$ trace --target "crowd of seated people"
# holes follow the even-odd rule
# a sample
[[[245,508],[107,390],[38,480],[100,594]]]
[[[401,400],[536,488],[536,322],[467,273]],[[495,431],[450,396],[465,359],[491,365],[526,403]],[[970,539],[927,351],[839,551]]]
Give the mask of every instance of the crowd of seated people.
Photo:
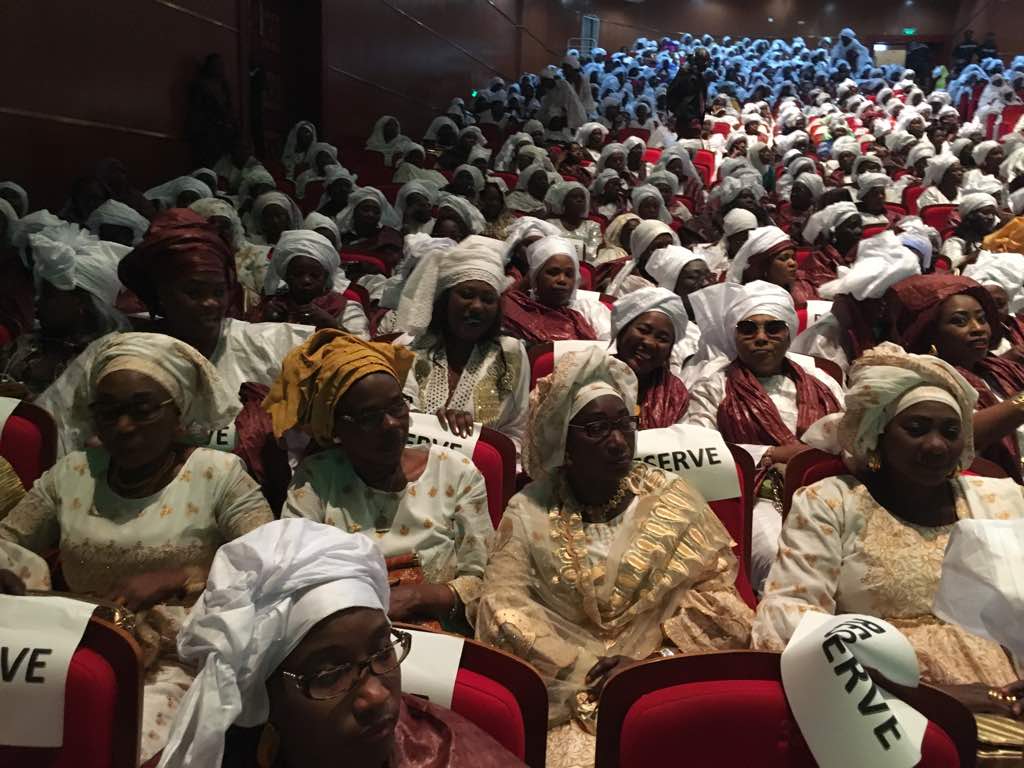
[[[1017,666],[999,646],[933,613],[944,551],[958,520],[1024,518],[1024,58],[967,65],[944,89],[924,90],[919,72],[875,64],[850,29],[836,41],[639,38],[629,52],[573,51],[538,75],[491,80],[469,105],[459,97],[419,136],[393,116],[381,116],[356,144],[300,120],[276,156],[257,160],[243,144],[216,163],[140,192],[116,159],[70,184],[68,202],[57,214],[31,206],[32,179],[0,182],[0,394],[32,402],[53,417],[59,458],[28,488],[7,484],[9,463],[0,463],[0,592],[49,589],[114,601],[132,611],[146,671],[140,757],[147,766],[219,765],[230,726],[263,727],[258,766],[320,765],[318,755],[348,751],[353,765],[483,766],[520,764],[492,739],[453,713],[400,694],[399,670],[410,641],[390,620],[465,635],[519,657],[537,670],[549,695],[548,767],[590,768],[602,687],[612,675],[652,656],[732,649],[783,650],[807,612],[871,614],[896,624],[916,649],[923,677],[975,712],[1021,719]],[[688,477],[636,460],[645,430],[712,430],[756,467],[744,497],[752,502],[751,551],[737,555],[732,535]],[[517,491],[500,511],[474,459],[445,445],[410,445],[414,420],[461,440],[495,432],[514,448]],[[802,488],[783,506],[787,467],[812,448],[843,458],[844,472]],[[673,83],[680,78],[707,88],[693,139]],[[218,621],[225,593],[245,602],[248,625]],[[979,455],[999,477],[963,475]],[[261,643],[241,643],[260,626]]]

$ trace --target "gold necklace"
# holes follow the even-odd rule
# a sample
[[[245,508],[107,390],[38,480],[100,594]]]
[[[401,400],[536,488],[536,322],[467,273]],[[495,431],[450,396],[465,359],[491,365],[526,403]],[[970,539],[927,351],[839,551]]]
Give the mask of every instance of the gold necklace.
[[[564,480],[565,489],[567,494],[585,514],[581,515],[590,523],[606,523],[610,513],[618,507],[629,491],[629,486],[626,476],[619,480],[619,484],[616,491],[605,504],[592,506],[581,504],[576,498],[567,480]]]
[[[176,464],[177,452],[172,450],[167,456],[161,466],[144,478],[135,482],[126,481],[122,478],[120,468],[115,466],[112,474],[117,493],[122,496],[133,497],[137,494],[141,496],[151,495],[151,493],[140,493],[141,491],[159,483]]]

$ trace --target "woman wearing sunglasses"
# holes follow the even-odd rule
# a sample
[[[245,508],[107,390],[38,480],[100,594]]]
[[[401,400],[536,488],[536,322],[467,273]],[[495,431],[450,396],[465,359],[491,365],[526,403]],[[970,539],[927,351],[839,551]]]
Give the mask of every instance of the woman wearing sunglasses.
[[[342,765],[353,768],[415,767],[423,768],[522,768],[523,764],[477,727],[455,713],[401,692],[401,665],[410,652],[413,636],[390,626],[385,610],[389,603],[388,575],[383,557],[369,539],[304,519],[285,519],[271,523],[221,548],[216,557],[209,580],[179,640],[180,652],[200,669],[180,708],[160,767],[219,766],[226,768],[316,768]]]
[[[702,379],[691,387],[686,422],[720,431],[726,441],[744,446],[762,471],[758,475],[760,500],[755,504],[752,537],[752,584],[758,591],[774,560],[782,519],[773,501],[781,494],[781,474],[769,471],[775,465],[784,465],[805,446],[799,439],[815,420],[841,409],[844,395],[838,382],[813,366],[806,368],[786,355],[797,330],[797,319],[790,294],[778,286],[761,280],[742,286],[727,283],[707,289],[694,305],[698,324],[702,329],[702,340],[719,355],[717,361],[705,367]],[[707,302],[707,292],[719,298]]]
[[[557,765],[593,765],[594,742],[592,736],[597,697],[612,671],[666,649],[692,651],[747,647],[751,613],[734,588],[737,564],[729,535],[701,496],[682,479],[635,460],[637,379],[629,365],[595,348],[561,357],[551,375],[540,380],[532,396],[523,463],[533,481],[510,501],[499,528],[474,619],[478,638],[527,660],[543,675],[549,692],[549,755],[558,755]]]
[[[147,675],[143,697],[141,756],[144,763],[166,744],[171,717],[192,677],[175,654],[175,634],[201,590],[218,546],[272,520],[271,510],[239,458],[225,452],[187,446],[184,436],[221,428],[232,421],[242,405],[207,360],[189,345],[162,334],[114,333],[101,339],[66,418],[96,432],[103,446],[70,453],[43,475],[0,525],[0,592],[22,593],[25,588],[50,589],[52,577],[41,556],[58,549],[65,589],[77,594],[114,601],[135,613],[135,636],[141,646]]]
[[[493,529],[488,512],[484,479],[468,459],[438,447],[406,448],[410,408],[403,396],[403,384],[415,357],[407,348],[368,342],[329,328],[316,333],[284,359],[282,373],[263,406],[272,414],[274,433],[279,437],[294,427],[310,434],[321,450],[305,460],[296,471],[281,516],[306,518],[371,538],[387,558],[397,584],[391,592],[389,614],[393,620],[440,621],[451,628],[462,626],[464,607],[477,597]]]

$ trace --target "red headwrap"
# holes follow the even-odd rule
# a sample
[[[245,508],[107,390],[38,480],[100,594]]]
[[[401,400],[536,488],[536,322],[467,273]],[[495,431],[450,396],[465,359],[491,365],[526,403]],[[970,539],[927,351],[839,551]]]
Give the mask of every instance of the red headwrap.
[[[229,300],[228,316],[236,316],[240,305],[240,291],[236,275],[234,255],[215,227],[201,215],[191,210],[175,208],[158,214],[153,220],[143,241],[122,259],[118,268],[118,276],[122,283],[143,301],[151,313],[159,314],[158,286],[178,280],[187,275],[213,271],[225,275]]]
[[[972,279],[960,276],[936,273],[907,277],[887,290],[886,301],[892,315],[897,341],[909,352],[922,354],[927,352],[933,340],[932,335],[943,302],[954,295],[968,295],[976,299],[984,310],[991,329],[993,346],[1002,338],[1001,322],[997,308],[988,291]]]
[[[773,260],[781,253],[788,250],[795,250],[796,244],[791,240],[787,239],[761,252],[751,255],[742,276],[743,284],[757,280],[767,280],[766,275]]]

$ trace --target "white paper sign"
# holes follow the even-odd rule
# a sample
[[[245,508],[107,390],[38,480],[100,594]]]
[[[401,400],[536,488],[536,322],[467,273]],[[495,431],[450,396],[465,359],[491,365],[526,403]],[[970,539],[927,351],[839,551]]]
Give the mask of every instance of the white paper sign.
[[[807,317],[807,327],[811,325],[823,316],[830,313],[833,302],[821,300],[808,300],[806,303]]]
[[[432,703],[450,710],[454,689],[464,644],[463,638],[449,635],[428,632],[408,630],[413,637],[410,653],[401,666],[402,689],[403,693],[424,697]]]
[[[562,355],[567,353],[584,351],[592,347],[596,347],[604,351],[609,351],[609,342],[598,340],[561,340],[553,342],[553,353],[554,363],[556,366]],[[611,348],[611,354],[615,350]]]
[[[225,452],[234,452],[237,441],[237,433],[235,423],[233,422],[226,427],[212,432],[206,447]]]
[[[0,397],[0,433],[2,433],[7,421],[22,401],[16,398]]]
[[[959,624],[970,632],[990,639],[1006,647],[1018,658],[1024,657],[1024,539],[1024,519],[1008,520],[991,520],[969,519],[959,521],[954,527],[947,545],[941,576],[933,607],[935,615],[947,622]]]
[[[781,675],[786,696],[802,734],[820,768],[910,768],[919,762],[927,719],[907,704],[879,688],[864,669],[870,667],[898,685],[916,687],[920,681],[917,655],[907,638],[889,623],[871,616],[852,614],[834,616],[808,610],[781,657]]]
[[[474,422],[472,435],[464,438],[442,428],[436,414],[411,413],[407,445],[412,446],[430,443],[462,454],[471,459],[479,438],[482,424]]]
[[[720,432],[699,426],[679,424],[671,427],[638,431],[636,443],[636,458],[654,466],[679,475],[698,490],[707,502],[740,497],[740,488],[734,459]]]
[[[28,747],[58,747],[62,745],[66,680],[71,659],[76,650],[95,607],[92,603],[54,596],[16,596],[0,595],[0,745]]]

